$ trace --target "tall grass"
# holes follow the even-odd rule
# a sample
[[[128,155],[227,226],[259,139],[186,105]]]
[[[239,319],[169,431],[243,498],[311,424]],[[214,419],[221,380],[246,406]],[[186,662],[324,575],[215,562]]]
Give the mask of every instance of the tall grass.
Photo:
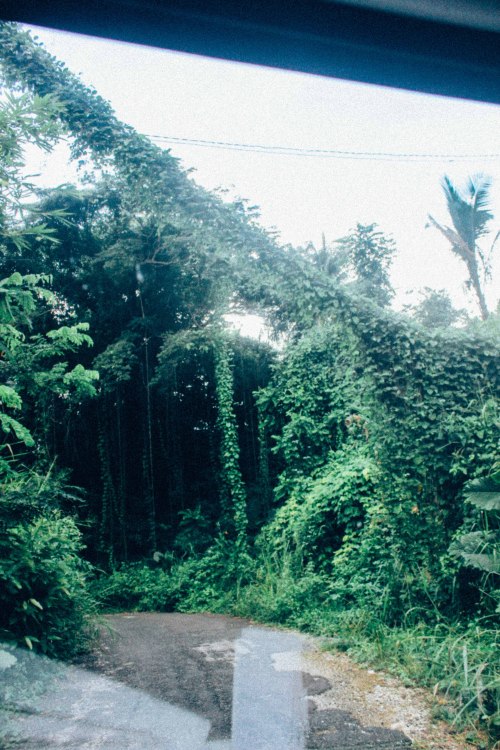
[[[493,743],[500,740],[500,640],[498,630],[486,628],[477,623],[465,627],[455,623],[440,623],[433,626],[422,623],[406,627],[391,627],[371,621],[368,613],[360,611],[358,628],[353,613],[335,615],[332,624],[338,630],[335,637],[339,639],[339,645],[357,660],[390,671],[409,683],[431,687],[436,695],[436,713],[460,729],[468,726],[486,728]]]

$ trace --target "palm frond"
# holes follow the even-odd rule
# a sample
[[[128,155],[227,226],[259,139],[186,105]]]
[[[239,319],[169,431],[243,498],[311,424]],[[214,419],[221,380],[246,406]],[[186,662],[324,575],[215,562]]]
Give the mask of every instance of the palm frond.
[[[497,243],[500,238],[500,229],[496,234],[491,244],[489,249],[485,255],[485,259],[484,263],[487,273],[491,275],[491,265],[493,252]]]
[[[477,174],[469,178],[467,185],[467,189],[471,199],[472,214],[474,223],[475,238],[477,239],[487,233],[487,223],[493,219],[493,215],[490,209],[490,191],[492,183],[491,178],[481,174]]]
[[[463,239],[472,251],[475,245],[474,224],[472,217],[472,206],[469,197],[465,198],[461,191],[455,186],[449,177],[445,175],[442,180],[441,183],[445,196],[449,213],[454,227],[456,231]]]

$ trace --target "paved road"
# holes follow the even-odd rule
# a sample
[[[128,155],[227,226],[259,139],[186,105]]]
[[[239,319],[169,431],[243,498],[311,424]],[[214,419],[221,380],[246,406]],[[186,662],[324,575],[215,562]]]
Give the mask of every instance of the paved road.
[[[61,667],[39,657],[28,659],[23,651],[10,654],[17,662],[3,668],[0,651],[0,679],[4,678],[4,699],[8,708],[3,714],[3,748],[58,748],[111,750],[301,750],[309,749],[362,750],[402,750],[412,744],[401,732],[362,725],[346,710],[317,708],[313,698],[331,688],[327,679],[302,672],[300,653],[308,647],[307,640],[298,634],[257,626],[240,619],[206,615],[136,613],[109,616],[97,648],[78,665]]]

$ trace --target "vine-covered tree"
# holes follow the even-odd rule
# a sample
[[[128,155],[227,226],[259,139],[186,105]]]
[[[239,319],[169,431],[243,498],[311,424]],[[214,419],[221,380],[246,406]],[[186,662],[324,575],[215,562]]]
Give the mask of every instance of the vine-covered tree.
[[[14,25],[2,24],[0,31],[3,42],[2,66],[5,77],[18,87],[47,92],[60,104],[56,118],[71,140],[74,156],[88,156],[87,170],[97,163],[105,176],[81,190],[68,186],[42,193],[36,210],[26,213],[26,224],[34,234],[45,226],[58,240],[56,245],[47,238],[27,244],[20,253],[6,260],[12,270],[20,264],[29,273],[49,272],[71,315],[92,325],[93,349],[86,357],[86,364],[102,371],[102,385],[97,402],[81,408],[78,420],[63,421],[51,431],[52,449],[72,470],[72,480],[89,490],[88,502],[82,513],[90,527],[93,551],[102,561],[112,562],[173,544],[182,513],[199,505],[213,526],[217,521],[220,499],[218,476],[224,467],[219,463],[217,442],[229,437],[216,428],[218,412],[227,399],[220,400],[211,348],[198,348],[194,357],[178,360],[166,342],[172,337],[194,334],[205,340],[225,303],[221,299],[221,288],[228,300],[238,293],[240,269],[247,255],[274,244],[240,202],[231,206],[195,185],[172,157],[117,120],[108,104],[87,88]],[[234,397],[246,406],[235,411],[239,432],[245,435],[241,455],[243,476],[250,485],[259,483],[258,439],[256,408],[252,393],[266,376],[270,354],[267,346],[260,346],[261,356],[255,359],[255,344],[240,344],[234,370],[236,381],[244,387]],[[222,422],[229,432],[232,426],[227,420]]]

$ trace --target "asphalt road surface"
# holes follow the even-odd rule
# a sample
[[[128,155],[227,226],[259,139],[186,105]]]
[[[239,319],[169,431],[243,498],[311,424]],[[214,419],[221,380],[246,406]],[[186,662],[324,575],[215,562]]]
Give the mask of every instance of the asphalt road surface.
[[[318,708],[315,699],[331,687],[327,679],[302,671],[301,652],[309,646],[306,638],[298,634],[255,625],[242,619],[208,615],[132,613],[108,616],[95,650],[78,665],[62,665],[19,651],[0,651],[0,692],[4,703],[0,718],[0,747],[29,749],[58,748],[109,750],[296,750],[316,749],[355,750],[402,750],[412,745],[402,732],[386,728],[365,726],[348,711],[331,706]]]

